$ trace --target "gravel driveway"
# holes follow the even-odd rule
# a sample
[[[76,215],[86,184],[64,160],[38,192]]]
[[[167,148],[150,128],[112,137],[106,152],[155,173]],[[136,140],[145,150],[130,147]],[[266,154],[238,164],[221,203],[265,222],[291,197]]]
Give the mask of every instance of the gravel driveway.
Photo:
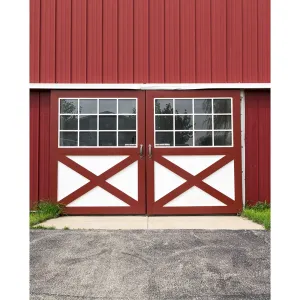
[[[223,300],[232,299],[270,299],[270,232],[261,230],[133,230],[31,230],[30,273],[30,291],[32,300],[63,300],[104,299],[153,300],[166,299],[170,300],[183,299]]]

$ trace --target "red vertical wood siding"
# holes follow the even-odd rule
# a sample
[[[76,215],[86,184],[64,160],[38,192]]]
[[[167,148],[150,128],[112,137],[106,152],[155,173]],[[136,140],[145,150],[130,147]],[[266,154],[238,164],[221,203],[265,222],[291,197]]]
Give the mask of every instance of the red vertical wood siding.
[[[161,83],[165,82],[165,67],[164,69],[165,61],[165,33],[164,35],[165,28],[164,24],[165,14],[165,1],[157,0],[151,0],[149,3],[149,65],[149,82],[157,83]]]
[[[196,82],[210,83],[212,81],[211,72],[212,74],[211,55],[211,0],[204,0],[200,1],[196,1],[195,11],[196,17],[196,21],[195,25],[196,29],[196,42],[195,46],[196,50],[196,60],[195,64],[196,70]]]
[[[180,0],[165,0],[165,12],[166,10],[165,19],[165,54],[166,52],[165,59],[165,82],[176,83],[181,82],[180,79],[180,39],[179,41],[180,33],[179,14]]]
[[[48,0],[46,1],[41,1],[41,23],[40,28],[41,32],[40,43],[40,83],[51,83],[56,82],[55,77],[55,44],[56,38],[55,33],[56,21],[55,23],[56,17],[56,0]]]
[[[49,162],[50,152],[49,154],[50,146],[49,142],[50,124],[50,91],[41,91],[40,94],[40,106],[39,119],[40,117],[39,125],[40,129],[39,140],[39,200],[45,200],[49,199],[49,168],[50,170]]]
[[[89,0],[87,10],[87,83],[102,83],[102,53],[103,49],[102,40],[102,19],[103,15],[102,8],[102,0]]]
[[[39,55],[40,47],[40,0],[31,0],[30,3],[30,82],[34,83],[38,83],[39,81],[40,59]]]
[[[258,82],[270,82],[270,0],[259,0],[258,3]]]
[[[180,58],[181,68],[180,72],[181,82],[186,83],[195,83],[195,37],[196,39],[195,30],[195,0],[180,0]]]
[[[242,23],[242,0],[227,0],[227,82],[242,82],[242,65],[243,61],[242,42],[242,26],[239,25]]]
[[[118,39],[119,37],[118,44],[118,67],[119,65],[118,72],[118,82],[123,83],[129,83],[133,82],[133,0],[124,0],[119,2],[118,13]]]
[[[86,33],[86,0],[72,0],[72,44],[71,76],[73,82],[84,83],[86,82],[86,58],[87,60],[86,51],[87,42]]]
[[[227,82],[227,60],[226,37],[227,39],[226,32],[226,1],[222,0],[211,0],[211,11],[212,25],[211,29],[212,61],[212,82],[223,83]]]
[[[245,159],[246,201],[250,204],[254,204],[259,201],[263,202],[265,201],[270,202],[270,91],[247,91],[245,95]]]
[[[149,80],[149,63],[148,59],[149,55],[148,27],[149,21],[149,15],[148,0],[134,0],[134,47],[134,61],[133,59],[134,67],[134,83],[147,83]]]
[[[31,91],[30,94],[30,206],[31,210],[39,200],[39,190],[38,185],[39,187],[39,91]]]
[[[257,25],[258,13],[257,14],[258,7],[257,2],[262,0],[243,0],[243,82],[258,82],[258,29]]]
[[[30,82],[47,83],[194,83],[270,82],[270,0],[124,0],[44,0],[30,0]]]
[[[118,4],[117,0],[103,0],[103,65],[103,83],[118,83]]]
[[[70,57],[71,49],[71,0],[66,0],[57,2],[56,23],[56,82],[67,83],[71,81],[71,55]]]
[[[45,200],[49,199],[49,166],[50,150],[49,146],[50,116],[50,91],[30,91],[30,206],[32,209],[39,200]]]

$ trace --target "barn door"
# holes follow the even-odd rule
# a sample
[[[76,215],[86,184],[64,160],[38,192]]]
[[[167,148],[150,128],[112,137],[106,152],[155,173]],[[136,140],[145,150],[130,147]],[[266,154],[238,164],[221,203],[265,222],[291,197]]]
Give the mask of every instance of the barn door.
[[[146,126],[147,162],[147,214],[208,214],[237,213],[242,207],[241,182],[241,153],[240,130],[240,106],[239,91],[151,91],[147,92],[146,101],[147,120]]]
[[[145,188],[145,162],[143,145],[145,144],[145,93],[134,91],[93,91],[53,91],[51,95],[51,200],[65,205],[65,212],[71,214],[144,214],[146,209]]]

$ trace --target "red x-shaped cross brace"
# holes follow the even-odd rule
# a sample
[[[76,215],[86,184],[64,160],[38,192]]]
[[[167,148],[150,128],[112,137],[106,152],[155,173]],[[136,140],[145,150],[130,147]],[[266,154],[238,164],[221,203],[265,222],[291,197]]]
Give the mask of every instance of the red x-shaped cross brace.
[[[60,203],[66,205],[70,203],[86,193],[95,187],[98,186],[102,188],[108,192],[121,200],[129,205],[129,206],[134,207],[138,205],[138,201],[135,200],[123,192],[107,182],[106,180],[127,167],[133,163],[137,158],[133,156],[128,157],[98,176],[88,170],[80,165],[69,158],[62,155],[59,157],[59,161],[70,168],[86,178],[90,180],[90,181],[61,200]]]
[[[210,166],[194,176],[168,160],[161,156],[156,156],[155,161],[186,180],[187,181],[164,196],[154,203],[156,208],[161,208],[169,202],[192,187],[195,186],[222,202],[228,206],[236,204],[235,202],[227,196],[222,193],[209,185],[203,182],[203,180],[224,166],[228,163],[234,159],[229,155],[227,155],[222,158]]]

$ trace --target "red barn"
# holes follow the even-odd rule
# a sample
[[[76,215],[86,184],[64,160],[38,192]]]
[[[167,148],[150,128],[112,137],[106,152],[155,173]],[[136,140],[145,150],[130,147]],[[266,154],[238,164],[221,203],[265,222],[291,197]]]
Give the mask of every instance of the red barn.
[[[31,206],[44,199],[63,204],[68,214],[230,214],[240,212],[244,203],[270,202],[270,0],[30,0],[30,192]]]

